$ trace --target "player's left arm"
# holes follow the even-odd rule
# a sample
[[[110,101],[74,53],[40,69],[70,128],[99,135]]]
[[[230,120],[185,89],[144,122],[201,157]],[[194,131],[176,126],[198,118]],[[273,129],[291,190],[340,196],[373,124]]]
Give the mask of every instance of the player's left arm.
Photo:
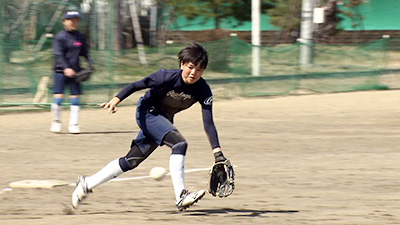
[[[212,109],[212,105],[206,105],[202,104],[202,109],[204,128],[205,130],[210,143],[212,148],[215,159],[215,162],[223,161],[227,160],[226,159],[222,153],[221,147],[219,143],[219,140],[217,130],[215,124],[213,120]]]
[[[212,108],[212,104],[204,104],[203,102],[202,107],[202,112],[204,129],[207,135],[209,141],[213,150],[216,149],[220,149],[220,145],[217,130],[213,119]]]
[[[208,187],[208,191],[214,196],[223,197],[227,197],[232,194],[235,187],[234,184],[235,180],[233,167],[230,162],[230,160],[226,158],[222,152],[219,144],[217,132],[213,121],[212,110],[212,100],[210,100],[208,105],[203,103],[202,107],[204,126],[205,129],[210,142],[213,149],[213,153],[215,160],[211,168],[210,173],[210,178]]]

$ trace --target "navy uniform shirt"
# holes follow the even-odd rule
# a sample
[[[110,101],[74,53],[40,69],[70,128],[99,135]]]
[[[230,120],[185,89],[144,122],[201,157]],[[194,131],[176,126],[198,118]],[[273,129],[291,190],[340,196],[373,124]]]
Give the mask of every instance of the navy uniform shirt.
[[[186,84],[181,77],[182,70],[178,69],[166,70],[167,69],[162,69],[138,81],[129,84],[116,95],[121,101],[123,100],[133,93],[146,88],[151,88],[145,93],[144,97],[149,104],[150,104],[163,115],[172,122],[175,114],[192,106],[194,103],[199,102],[202,108],[204,127],[212,148],[220,147],[217,132],[213,121],[212,110],[212,103],[213,98],[211,90],[209,86],[203,78],[201,78],[193,84]]]
[[[72,68],[75,72],[79,72],[81,70],[79,56],[84,56],[90,65],[88,54],[88,47],[86,41],[86,36],[78,31],[69,31],[63,30],[56,35],[53,44],[53,52],[56,57],[54,64],[54,71],[62,73],[64,69],[68,68]]]

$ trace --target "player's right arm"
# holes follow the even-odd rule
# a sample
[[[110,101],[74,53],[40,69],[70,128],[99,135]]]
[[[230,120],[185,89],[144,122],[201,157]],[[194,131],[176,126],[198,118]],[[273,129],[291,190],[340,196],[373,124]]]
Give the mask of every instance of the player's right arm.
[[[163,69],[161,69],[138,81],[132,83],[124,87],[116,96],[117,97],[122,101],[126,98],[128,97],[135,92],[141,90],[148,88],[159,87],[163,85],[168,79],[171,79],[171,76],[167,76],[167,70]]]
[[[113,97],[109,102],[105,103],[98,104],[98,106],[103,107],[105,109],[109,109],[109,113],[116,113],[118,108],[117,109],[118,104],[122,101],[117,97]]]
[[[105,109],[109,109],[109,113],[113,113],[117,112],[117,105],[126,98],[135,92],[146,88],[150,88],[155,87],[161,85],[165,80],[165,71],[167,70],[160,70],[144,78],[143,79],[132,83],[123,88],[116,96],[112,98],[109,102],[105,103],[98,104],[98,106],[102,107]]]

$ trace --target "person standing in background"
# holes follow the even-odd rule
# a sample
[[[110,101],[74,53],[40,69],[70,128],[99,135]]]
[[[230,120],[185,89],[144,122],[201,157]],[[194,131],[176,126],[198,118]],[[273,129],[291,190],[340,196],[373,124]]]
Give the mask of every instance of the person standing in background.
[[[91,68],[93,68],[91,60],[89,58],[89,49],[86,40],[86,36],[78,31],[80,20],[80,15],[78,11],[68,11],[65,15],[63,21],[64,29],[56,35],[53,44],[53,52],[55,56],[54,68],[54,79],[53,102],[51,105],[51,110],[53,119],[50,130],[52,132],[57,133],[61,132],[62,126],[61,119],[62,103],[64,100],[64,91],[66,86],[69,86],[70,90],[70,117],[68,129],[69,133],[76,134],[80,133],[79,121],[80,107],[80,96],[82,93],[81,83],[74,79],[74,75],[81,70],[80,61],[79,57],[83,55]]]

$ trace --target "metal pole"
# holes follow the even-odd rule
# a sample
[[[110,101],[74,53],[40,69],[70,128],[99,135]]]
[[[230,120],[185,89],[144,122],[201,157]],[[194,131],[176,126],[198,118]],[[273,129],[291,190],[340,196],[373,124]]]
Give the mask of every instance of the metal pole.
[[[260,51],[259,47],[261,44],[261,37],[260,33],[261,27],[260,19],[261,15],[261,5],[260,0],[252,0],[251,5],[252,3],[251,9],[252,7],[252,46],[252,75],[255,76],[259,76],[260,74]]]
[[[6,53],[5,54],[4,43],[5,45],[4,38],[5,38],[4,29],[5,23],[4,19],[5,7],[5,2],[4,0],[0,0],[0,28],[1,26],[0,31],[0,104],[2,103],[4,99],[3,95],[4,87],[3,78],[4,80],[4,71],[5,63],[4,56]]]
[[[9,53],[6,53],[5,42],[5,29],[4,29],[6,21],[4,16],[5,10],[6,5],[4,0],[0,0],[0,104],[2,104],[4,100],[4,75],[5,69],[4,69],[6,62],[5,55]]]
[[[312,65],[312,60],[313,50],[311,45],[313,41],[313,1],[315,0],[303,0],[302,2],[301,25],[301,33],[299,41],[301,45],[300,46],[300,66],[303,67],[311,67]]]
[[[155,46],[158,44],[156,42],[157,38],[157,11],[158,11],[157,7],[157,3],[155,2],[154,2],[152,7],[151,5],[150,16],[150,46],[154,47]]]

